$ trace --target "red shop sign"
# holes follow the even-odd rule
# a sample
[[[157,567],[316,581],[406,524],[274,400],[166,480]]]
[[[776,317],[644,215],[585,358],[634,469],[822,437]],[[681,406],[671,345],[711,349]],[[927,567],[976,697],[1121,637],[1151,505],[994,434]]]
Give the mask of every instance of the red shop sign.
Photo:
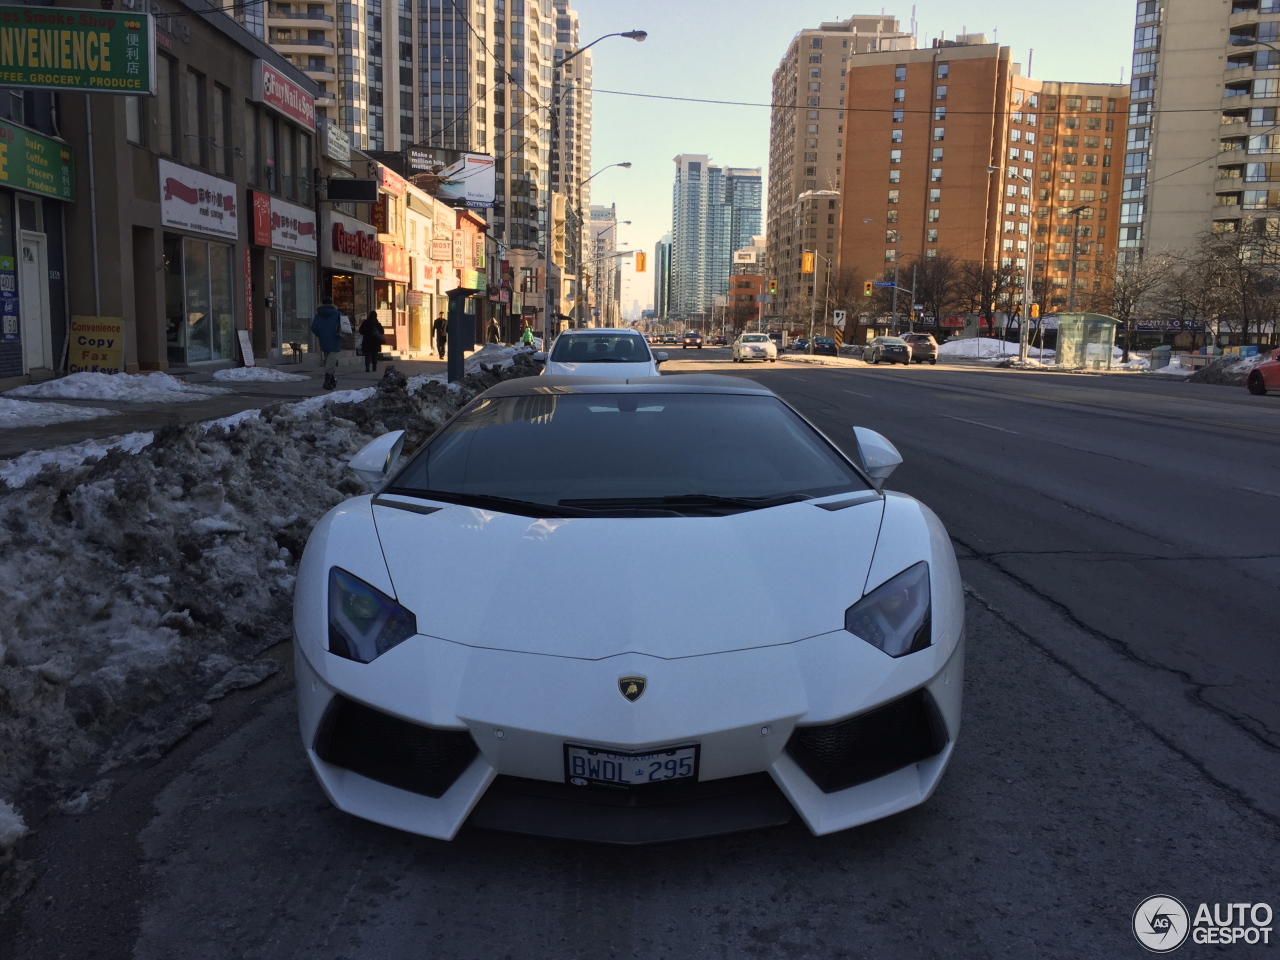
[[[252,244],[269,248],[272,244],[272,205],[270,196],[256,191],[250,191],[250,196],[252,211]]]

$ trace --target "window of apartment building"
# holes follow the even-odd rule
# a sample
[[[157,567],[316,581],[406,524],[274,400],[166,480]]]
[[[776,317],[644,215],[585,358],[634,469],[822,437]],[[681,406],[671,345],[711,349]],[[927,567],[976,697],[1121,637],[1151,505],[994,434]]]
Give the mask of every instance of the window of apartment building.
[[[1063,128],[1070,130],[1075,130],[1079,129],[1080,123],[1080,117],[1063,117]]]
[[[820,106],[820,97],[809,96],[807,100],[808,106]]]
[[[1075,153],[1063,153],[1061,156],[1061,161],[1063,165],[1076,165],[1078,161],[1078,155]]]
[[[899,201],[899,190],[894,189],[889,191],[888,192],[888,203],[893,204],[897,204]]]
[[[949,75],[949,63],[941,63],[937,65],[936,78],[939,79],[947,79]]]
[[[821,83],[818,81],[810,81],[808,84],[808,89],[810,93],[819,93],[821,89]]]
[[[937,86],[935,93],[935,100],[947,100],[948,88],[946,84]]]
[[[229,175],[232,169],[232,148],[230,90],[215,83],[212,104],[212,132],[213,166],[214,172],[223,175]]]
[[[1063,189],[1058,192],[1058,201],[1061,203],[1067,203],[1074,202],[1075,198],[1075,193],[1074,189]]]
[[[1153,97],[1154,93],[1154,77],[1134,77],[1131,82],[1131,98],[1136,99],[1149,99]]]
[[[891,129],[891,143],[901,143],[903,138],[903,134],[901,129]]]
[[[897,251],[893,249],[886,249],[884,259],[886,263],[896,263]]]
[[[1034,145],[1037,139],[1037,135],[1035,131],[1027,131],[1025,134],[1025,142],[1029,145]]]
[[[1068,136],[1063,136],[1061,140],[1061,146],[1064,148],[1077,148],[1079,145],[1079,137],[1075,135],[1070,135]]]
[[[929,193],[929,203],[940,203],[941,197],[941,192],[940,188],[930,188]]]
[[[895,229],[886,230],[885,242],[895,244],[899,242],[899,232]]]
[[[176,115],[177,98],[176,87],[177,71],[175,61],[162,54],[156,54],[157,90],[154,125],[155,129],[155,149],[160,153],[172,156],[177,156],[177,132],[179,128]]]
[[[822,49],[822,38],[818,37],[813,37],[815,38],[811,38],[811,49]]]
[[[186,71],[185,110],[185,124],[184,139],[186,148],[183,152],[188,163],[205,168],[208,164],[208,120],[205,105],[206,88],[204,75],[190,68]]]
[[[1017,209],[1017,204],[1013,202],[1006,202],[1004,206],[1004,214],[1007,216],[1011,216],[1015,214]],[[1008,222],[1012,224],[1012,221]]]
[[[278,125],[274,116],[262,111],[259,115],[259,146],[263,185],[269,192],[278,193],[280,184],[277,166],[278,144]]]
[[[1014,249],[1014,242],[1011,238],[1002,240],[1002,252],[1012,253]]]
[[[807,138],[805,144],[807,149],[816,149],[818,146],[818,140],[815,138]]]
[[[938,234],[939,232],[937,228],[928,228],[926,232],[926,242],[931,243],[936,243],[938,240]]]
[[[1140,0],[1137,6],[1137,23],[1141,24],[1157,21],[1159,16],[1159,5],[1158,0]]]
[[[1101,119],[1097,117],[1085,117],[1084,129],[1097,131],[1101,129]]]
[[[1089,112],[1100,112],[1102,108],[1102,98],[1088,98],[1086,102],[1086,110]]]
[[[1156,46],[1158,37],[1158,28],[1153,25],[1148,26],[1138,26],[1135,30],[1134,48],[1137,49]]]
[[[931,223],[938,222],[940,221],[940,210],[936,208],[931,208],[928,211],[927,221]]]
[[[894,102],[900,103],[905,101],[905,88],[896,88],[894,91]]]
[[[1077,178],[1075,171],[1061,171],[1059,178],[1061,183],[1068,184],[1075,183]]]
[[[933,113],[933,118],[935,122],[943,121],[946,117],[946,112],[947,108],[944,106],[935,106]]]
[[[941,182],[942,178],[942,168],[932,168],[930,172],[930,182]]]
[[[889,183],[899,183],[901,179],[901,171],[898,169],[892,169],[889,173]]]
[[[1280,95],[1280,79],[1262,79],[1253,81],[1252,96],[1255,98],[1272,98]]]
[[[938,147],[932,149],[932,153],[931,156],[932,162],[942,162],[944,155],[944,148]]]
[[[809,72],[810,78],[821,78],[821,68],[811,68]]]
[[[1032,93],[1027,100],[1027,106],[1034,109],[1040,107],[1040,96],[1036,93]]]
[[[1100,145],[1100,138],[1096,136],[1085,136],[1083,142],[1084,147],[1087,149],[1098,149]]]
[[[890,164],[897,164],[901,163],[902,151],[900,150],[890,150]]]
[[[1122,199],[1126,200],[1143,198],[1145,194],[1146,177],[1137,177],[1124,179]],[[1248,172],[1245,179],[1266,180],[1271,179],[1265,169],[1269,165],[1263,164],[1249,164],[1248,168],[1265,168],[1258,171],[1258,176],[1252,178]]]
[[[816,176],[816,166],[809,166],[804,168],[804,176]]]
[[[935,127],[933,131],[933,141],[941,141],[945,140],[945,128],[939,127]]]
[[[1009,159],[1015,161],[1020,158],[1020,152],[1019,148],[1015,147],[1009,147]]]
[[[812,64],[816,64],[821,63],[822,59],[822,54],[811,54],[809,57],[809,62]]]
[[[1081,96],[1067,96],[1065,99],[1065,105],[1064,109],[1070,111],[1079,111],[1081,106]]]
[[[143,97],[131,97],[125,98],[126,137],[128,141],[138,145],[146,146],[146,109]]]
[[[905,111],[899,108],[893,110],[892,118],[893,122],[898,123],[903,122],[905,115]]]
[[[1021,141],[1022,137],[1022,131],[1017,129],[1009,130],[1009,137],[1011,141],[1016,143]]]
[[[898,211],[895,209],[891,209],[886,212],[886,223],[898,223]]]
[[[805,162],[810,163],[816,163],[817,157],[817,152],[806,152],[804,156]]]
[[[817,135],[819,131],[818,125],[814,124],[808,124],[806,129],[807,134],[813,135]]]
[[[819,111],[814,110],[810,110],[807,115],[807,119],[813,121],[820,119],[820,115]]]
[[[906,71],[907,69],[905,65],[898,65],[895,69],[895,82],[904,82],[906,79]]]

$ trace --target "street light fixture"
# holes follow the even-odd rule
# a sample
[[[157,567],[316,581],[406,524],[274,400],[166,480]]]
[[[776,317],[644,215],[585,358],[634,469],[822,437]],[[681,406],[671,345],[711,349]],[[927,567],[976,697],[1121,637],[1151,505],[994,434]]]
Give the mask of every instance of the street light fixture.
[[[597,242],[601,242],[608,233],[615,230],[619,225],[631,225],[632,221],[615,221],[614,223],[602,230],[596,238]],[[595,287],[595,282],[598,275],[598,270],[597,275],[593,275],[591,279],[591,286],[588,293],[588,300]],[[597,257],[598,259],[605,260],[609,259],[609,255]],[[615,234],[614,240],[615,248],[619,245]],[[606,322],[611,318],[604,316]],[[607,310],[601,312],[607,314]]]
[[[578,185],[578,204],[576,210],[579,229],[585,224],[581,205],[583,188],[593,179],[607,170],[616,167],[627,169],[632,168],[632,163],[628,161],[609,164],[592,174]],[[583,312],[585,300],[582,296],[582,272],[581,267],[586,265],[580,265],[577,278],[577,295],[574,308],[578,315],[574,327],[581,326],[584,322]],[[582,243],[579,238],[578,244]]]
[[[550,183],[548,182],[548,198],[544,208],[544,226],[542,240],[542,256],[545,270],[544,283],[544,302],[543,325],[544,349],[550,349],[553,311],[557,314],[556,323],[558,328],[558,298],[551,282],[552,269],[551,250],[552,236],[551,196]],[[623,32],[607,34],[572,52],[552,65],[552,93],[549,106],[550,156],[558,156],[558,105],[560,97],[560,73],[564,65],[603,40],[615,36],[641,42],[647,38],[647,32],[640,29]],[[557,286],[563,283],[558,281]]]

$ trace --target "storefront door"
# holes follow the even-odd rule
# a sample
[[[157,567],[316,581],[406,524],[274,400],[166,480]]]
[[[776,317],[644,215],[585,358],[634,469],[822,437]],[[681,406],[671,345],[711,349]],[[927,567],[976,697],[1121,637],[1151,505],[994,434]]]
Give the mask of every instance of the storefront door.
[[[271,305],[269,322],[270,332],[270,348],[273,354],[278,356],[283,342],[280,329],[281,299],[278,279],[279,275],[279,258],[268,256],[266,263],[266,285]]]
[[[165,262],[165,285],[168,359],[171,365],[232,359],[236,357],[233,297],[232,247],[225,244],[167,235],[164,240]]]
[[[54,363],[52,348],[48,298],[46,238],[44,234],[20,231],[19,283],[19,307],[25,371],[36,369],[53,369]]]

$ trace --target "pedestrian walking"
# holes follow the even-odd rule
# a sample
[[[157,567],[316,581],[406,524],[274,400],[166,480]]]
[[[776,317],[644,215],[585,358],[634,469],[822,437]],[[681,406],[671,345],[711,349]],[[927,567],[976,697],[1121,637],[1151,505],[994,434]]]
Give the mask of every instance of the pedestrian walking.
[[[364,358],[366,372],[376,372],[377,364],[380,357],[381,348],[385,341],[384,329],[378,319],[376,311],[370,311],[366,319],[360,326],[358,331],[362,338],[361,343],[361,352]]]
[[[441,359],[445,359],[445,350],[447,342],[447,319],[442,312],[433,322],[432,327],[432,331],[436,344],[437,352]]]
[[[342,349],[342,316],[335,306],[331,297],[322,298],[321,304],[312,321],[310,330],[317,338],[322,355],[322,364],[325,374],[323,384],[324,389],[331,390],[336,389],[336,373],[339,355]]]
[[[521,342],[527,347],[532,347],[534,343],[534,333],[527,319],[524,323],[521,335]]]
[[[488,323],[487,332],[488,334],[487,339],[489,343],[496,344],[500,343],[500,329],[496,318],[491,317]]]

